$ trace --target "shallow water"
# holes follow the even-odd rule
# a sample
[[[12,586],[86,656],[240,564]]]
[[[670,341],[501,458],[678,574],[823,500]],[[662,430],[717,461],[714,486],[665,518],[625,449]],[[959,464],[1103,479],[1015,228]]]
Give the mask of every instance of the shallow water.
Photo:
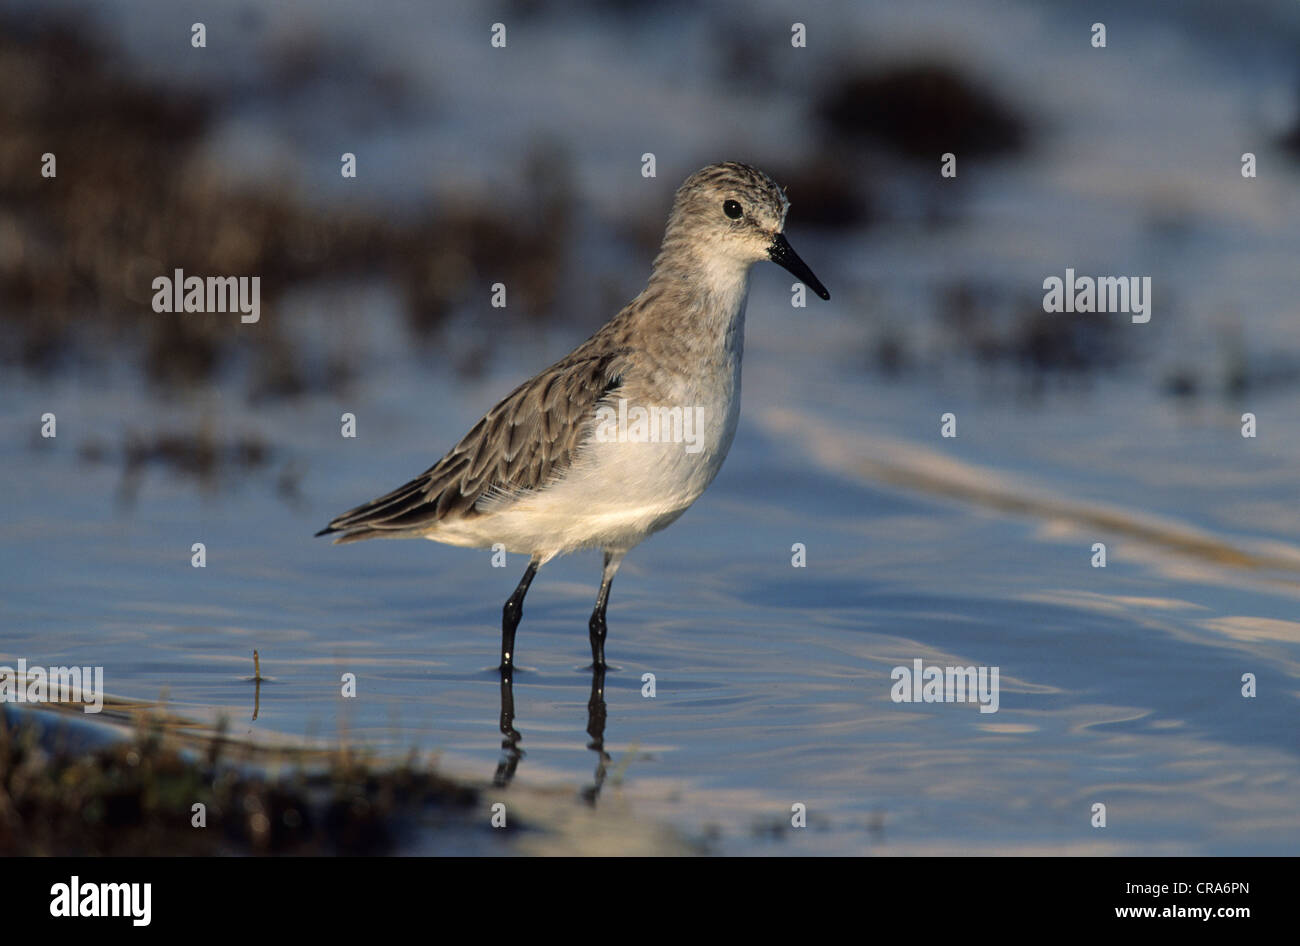
[[[1293,169],[1243,186],[1228,156],[1189,149],[1201,67],[1193,39],[1158,46],[1165,58],[1159,103],[1115,109],[1127,81],[1158,81],[1132,60],[1087,86],[1088,115],[1121,141],[1131,122],[1186,155],[1169,197],[1190,223],[1173,237],[1153,233],[1147,199],[1159,167],[1122,175],[1085,146],[1096,130],[1058,127],[1050,160],[993,173],[970,193],[961,225],[939,233],[907,225],[840,237],[800,230],[796,201],[790,238],[834,294],[792,311],[786,274],[759,267],[751,291],[741,426],[725,468],[695,508],[629,556],[612,590],[601,799],[728,853],[1294,853],[1299,839],[1300,513],[1295,502],[1300,443],[1295,386],[1282,383],[1234,397],[1168,398],[1158,384],[1170,365],[1189,365],[1211,378],[1223,368],[1216,328],[1231,308],[1254,357],[1300,358],[1294,311],[1300,227]],[[491,329],[494,350],[482,377],[457,377],[447,345],[412,346],[383,284],[323,284],[291,296],[275,315],[308,352],[345,344],[363,370],[346,392],[246,406],[237,376],[168,404],[110,368],[36,381],[8,372],[0,436],[5,482],[0,542],[0,659],[104,665],[107,689],[207,721],[227,715],[237,731],[434,752],[451,772],[490,783],[500,760],[499,610],[527,563],[414,540],[333,547],[311,535],[334,514],[399,484],[428,466],[501,395],[580,341],[596,325],[594,289],[578,289],[577,317],[544,329],[513,324]],[[1035,297],[1044,274],[1082,271],[1155,273],[1157,309],[1150,325],[1117,324],[1130,365],[1029,390],[1017,371],[975,366],[927,308],[934,285],[964,275]],[[514,784],[570,790],[575,801],[598,780],[599,753],[590,747],[586,623],[600,574],[595,552],[547,564],[530,590],[519,635],[513,723],[522,737]],[[200,490],[193,480],[151,469],[126,502],[120,465],[78,458],[91,439],[115,445],[125,430],[190,429],[204,417],[222,437],[255,432],[272,450],[267,465]],[[892,668],[924,664],[999,667],[1000,707],[892,702]],[[1228,136],[1246,124],[1231,103],[1274,81],[1224,68],[1206,112]],[[915,334],[916,363],[896,378],[868,368],[879,325],[902,324]],[[615,266],[601,222],[618,187],[595,172],[580,256]],[[1064,43],[1055,24],[1012,6],[1005,22],[1058,45],[1018,47],[1040,69]],[[477,125],[440,97],[457,122],[420,132],[463,149],[509,134]],[[700,103],[656,132],[688,153],[706,134],[712,106]],[[612,279],[634,292],[649,260],[638,259]],[[265,676],[253,721],[252,649],[258,649]],[[59,415],[55,441],[33,434],[43,411]],[[808,829],[782,831],[796,802],[808,806]],[[644,205],[661,215],[672,183],[660,181]],[[605,76],[621,61],[612,52],[581,67]],[[586,170],[603,168],[610,156],[600,148],[577,159]],[[1259,438],[1240,437],[1241,412],[1259,417]],[[343,411],[358,416],[356,440],[338,436]],[[469,69],[469,35],[445,37]],[[939,437],[940,416],[956,413],[958,437]],[[207,568],[190,567],[191,543],[206,543]],[[450,175],[482,173],[449,152]],[[1107,567],[1091,567],[1093,542],[1107,543]],[[1257,676],[1258,697],[1242,698],[1242,674]],[[1107,827],[1090,826],[1094,803],[1107,805]],[[356,699],[339,695],[345,673],[357,677]],[[807,547],[807,567],[791,567],[793,544]],[[655,698],[641,695],[645,673],[655,675]],[[151,32],[128,17],[134,44]],[[387,185],[415,184],[393,167]],[[1082,76],[1083,58],[1060,66]]]
[[[745,416],[732,455],[711,490],[677,525],[638,548],[618,577],[611,606],[605,747],[612,757],[605,791],[626,795],[639,817],[663,819],[725,851],[1023,851],[1291,852],[1297,837],[1295,683],[1300,640],[1295,523],[1283,515],[1247,526],[1231,510],[1243,482],[1268,482],[1268,465],[1245,466],[1221,428],[1183,428],[1179,446],[1205,473],[1186,487],[1152,488],[1163,446],[1149,442],[1100,482],[1088,464],[1054,465],[1051,427],[1067,423],[1074,442],[1103,446],[1116,432],[1103,397],[1046,408],[960,435],[950,448],[913,434],[911,455],[876,442],[874,431],[936,428],[923,392],[840,377],[835,385],[815,384],[816,360],[784,347],[785,312],[758,300],[752,305]],[[436,750],[452,772],[487,781],[501,760],[497,658],[499,609],[526,562],[493,569],[490,554],[408,540],[334,547],[310,535],[331,513],[416,473],[459,430],[541,352],[521,350],[519,368],[461,388],[414,366],[346,400],[259,413],[257,428],[306,466],[300,504],[288,505],[258,478],[207,499],[161,474],[148,477],[132,510],[114,503],[119,472],[78,462],[64,444],[148,407],[53,388],[24,390],[6,431],[10,513],[3,531],[6,658],[104,665],[110,693],[149,700],[164,694],[173,711],[201,719],[230,716],[235,732],[288,734],[392,750]],[[527,599],[513,692],[521,749],[517,783],[584,789],[594,783],[598,757],[589,747],[586,619],[599,575],[594,552],[546,565]],[[991,715],[969,705],[892,703],[890,670],[919,658],[927,664],[999,667],[1000,709]],[[994,502],[873,479],[856,466],[885,459],[958,485],[970,462],[982,487],[1036,500],[1035,515],[1007,514]],[[1293,567],[1230,567],[1182,550],[1177,539],[1193,530],[1213,547],[1265,551]],[[1160,519],[1141,536],[1098,530],[1079,517],[1091,509]],[[60,413],[60,438],[34,446],[19,427],[48,407]],[[796,801],[809,806],[810,831],[770,841]],[[358,414],[362,434],[354,443],[336,436],[340,406]],[[265,676],[254,723],[250,654],[258,648]],[[1108,542],[1108,568],[1090,567],[1092,541]],[[1091,804],[1108,805],[1105,833],[1088,826]],[[1260,697],[1242,699],[1239,678],[1256,673]],[[207,544],[207,568],[189,566],[193,541]],[[340,698],[342,674],[357,675],[357,699]],[[807,568],[791,567],[792,544],[807,546]],[[1266,509],[1268,489],[1254,485],[1249,504]],[[644,673],[655,674],[656,697],[641,696]],[[420,393],[398,405],[392,389]],[[1284,482],[1272,488],[1283,513]]]

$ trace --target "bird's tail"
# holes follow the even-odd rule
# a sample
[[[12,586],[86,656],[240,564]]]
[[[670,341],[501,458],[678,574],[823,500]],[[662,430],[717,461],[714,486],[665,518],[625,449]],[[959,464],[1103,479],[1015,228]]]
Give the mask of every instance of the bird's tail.
[[[393,533],[388,531],[369,528],[364,528],[348,531],[329,526],[315,533],[315,537],[330,535],[337,535],[332,544],[345,544],[377,537],[394,537]]]

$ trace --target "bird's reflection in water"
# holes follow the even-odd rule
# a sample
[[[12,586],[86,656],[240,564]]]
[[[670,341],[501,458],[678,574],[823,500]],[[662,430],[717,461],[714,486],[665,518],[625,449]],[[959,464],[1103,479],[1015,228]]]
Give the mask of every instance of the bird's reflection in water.
[[[606,716],[606,705],[604,697],[605,677],[605,666],[593,667],[592,685],[588,705],[588,717],[587,732],[591,739],[587,747],[598,755],[593,784],[583,789],[582,796],[590,805],[594,806],[605,780],[607,764],[610,758],[603,745]]]
[[[502,747],[502,756],[493,779],[493,786],[498,787],[506,787],[513,778],[519,762],[523,755],[523,750],[519,748],[520,734],[513,725],[515,711],[512,686],[513,668],[502,668],[500,687],[500,709],[499,728],[503,736]]]
[[[593,667],[588,709],[587,732],[591,739],[586,747],[598,754],[593,783],[582,789],[581,796],[587,803],[594,806],[604,783],[610,755],[604,750],[604,733],[607,711],[604,695],[606,671],[604,667]],[[506,787],[512,780],[525,751],[520,746],[521,734],[514,728],[513,667],[501,672],[499,726],[502,737],[502,754],[493,779],[494,787]]]

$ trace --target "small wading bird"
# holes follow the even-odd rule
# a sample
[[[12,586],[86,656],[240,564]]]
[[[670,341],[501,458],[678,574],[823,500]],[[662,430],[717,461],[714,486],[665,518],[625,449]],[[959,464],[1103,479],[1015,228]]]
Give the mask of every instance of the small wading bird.
[[[526,572],[503,608],[501,671],[510,671],[524,598],[538,568],[557,555],[595,546],[604,550],[603,576],[589,625],[593,666],[603,671],[607,607],[611,583],[626,553],[649,535],[670,525],[697,499],[715,477],[732,443],[739,416],[744,313],[751,264],[766,259],[778,263],[826,300],[830,294],[785,240],[783,225],[789,204],[782,190],[761,171],[738,163],[721,163],[697,171],[678,188],[663,242],[646,288],[616,316],[570,354],[515,389],[485,415],[450,452],[416,479],[331,521],[318,535],[337,534],[336,544],[374,538],[421,537],[458,546],[489,548],[500,542],[507,551],[531,556]],[[704,420],[688,445],[669,437],[606,436],[598,415],[634,416],[637,408],[658,417],[664,410]]]

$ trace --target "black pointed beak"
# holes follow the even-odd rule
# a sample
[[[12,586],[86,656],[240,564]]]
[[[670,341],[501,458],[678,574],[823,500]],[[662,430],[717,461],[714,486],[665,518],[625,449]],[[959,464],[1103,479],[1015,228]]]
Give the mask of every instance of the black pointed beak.
[[[790,245],[782,233],[778,233],[768,249],[769,258],[795,276],[824,300],[829,300],[830,296],[828,291]]]

